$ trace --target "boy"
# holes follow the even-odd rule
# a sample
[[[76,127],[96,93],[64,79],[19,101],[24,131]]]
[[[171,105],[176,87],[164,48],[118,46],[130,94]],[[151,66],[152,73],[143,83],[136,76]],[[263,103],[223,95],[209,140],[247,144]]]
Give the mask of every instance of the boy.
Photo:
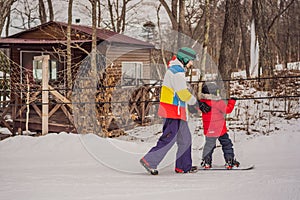
[[[210,83],[205,83],[202,87],[202,93],[200,102],[205,103],[211,107],[210,111],[206,113],[202,113],[203,126],[205,138],[205,143],[203,151],[202,160],[201,166],[207,169],[211,168],[212,164],[212,155],[214,150],[216,146],[216,140],[218,139],[222,146],[224,157],[226,163],[225,166],[228,170],[235,166],[237,167],[241,164],[234,158],[234,153],[232,141],[231,141],[227,132],[225,117],[226,114],[231,113],[234,107],[236,102],[236,98],[229,99],[227,104],[218,96],[219,90],[217,84],[213,82],[208,82]]]

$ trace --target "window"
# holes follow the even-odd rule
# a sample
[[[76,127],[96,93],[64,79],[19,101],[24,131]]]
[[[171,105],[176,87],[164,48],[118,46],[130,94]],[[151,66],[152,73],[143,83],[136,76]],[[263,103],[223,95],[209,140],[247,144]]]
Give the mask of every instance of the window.
[[[134,86],[139,85],[140,81],[143,77],[143,63],[141,62],[122,62],[122,85],[125,86]]]
[[[28,73],[30,81],[40,82],[42,79],[42,61],[40,61],[34,60],[36,56],[49,55],[50,55],[50,58],[48,66],[49,70],[48,72],[49,74],[48,79],[49,77],[49,81],[57,81],[63,77],[63,73],[62,73],[65,67],[65,55],[63,54],[58,54],[54,52],[31,51],[21,51],[20,61],[22,67],[20,68],[21,72],[20,77],[20,82],[22,83],[26,83],[26,74]]]
[[[33,60],[33,76],[36,81],[42,80],[42,61],[39,61]],[[49,80],[56,80],[57,78],[57,62],[52,60],[49,60]]]

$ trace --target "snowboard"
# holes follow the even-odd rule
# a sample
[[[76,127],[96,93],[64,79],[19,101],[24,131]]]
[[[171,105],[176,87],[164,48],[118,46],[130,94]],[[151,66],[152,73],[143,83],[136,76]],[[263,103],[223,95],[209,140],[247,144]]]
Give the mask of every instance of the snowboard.
[[[224,171],[237,171],[246,170],[250,170],[254,169],[255,166],[253,165],[245,166],[235,167],[231,169],[224,168],[226,167],[224,166],[214,166],[213,164],[212,168],[207,169],[200,166],[199,168],[198,166],[198,171],[213,171],[217,170]]]

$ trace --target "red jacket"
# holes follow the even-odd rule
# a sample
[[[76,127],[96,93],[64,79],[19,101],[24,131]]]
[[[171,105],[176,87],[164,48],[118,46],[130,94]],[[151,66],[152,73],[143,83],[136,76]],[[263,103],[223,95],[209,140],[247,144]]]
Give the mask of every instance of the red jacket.
[[[204,102],[210,106],[211,106],[211,111],[207,113],[202,113],[203,127],[205,136],[210,137],[219,137],[223,135],[227,132],[225,117],[226,114],[231,113],[235,105],[236,101],[232,99],[228,100],[228,104],[226,105],[225,101],[221,100],[203,99],[201,99],[201,102]]]

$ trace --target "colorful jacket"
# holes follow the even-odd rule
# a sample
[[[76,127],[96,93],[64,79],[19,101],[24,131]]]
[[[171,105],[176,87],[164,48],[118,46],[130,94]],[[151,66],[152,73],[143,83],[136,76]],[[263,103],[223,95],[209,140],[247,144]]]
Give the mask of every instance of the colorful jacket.
[[[196,103],[196,98],[188,91],[185,76],[185,70],[181,62],[176,59],[170,62],[170,66],[167,70],[164,78],[161,90],[160,97],[160,103],[158,111],[158,115],[165,118],[169,118],[187,120],[187,104],[192,105]]]
[[[202,113],[203,127],[204,131],[204,135],[208,137],[219,137],[225,134],[227,131],[226,123],[225,118],[226,114],[231,113],[235,105],[236,101],[232,99],[228,100],[227,106],[225,102],[226,101],[221,100],[221,98],[210,94],[202,94],[201,102],[204,102],[210,106],[211,106],[211,111],[207,113]]]

